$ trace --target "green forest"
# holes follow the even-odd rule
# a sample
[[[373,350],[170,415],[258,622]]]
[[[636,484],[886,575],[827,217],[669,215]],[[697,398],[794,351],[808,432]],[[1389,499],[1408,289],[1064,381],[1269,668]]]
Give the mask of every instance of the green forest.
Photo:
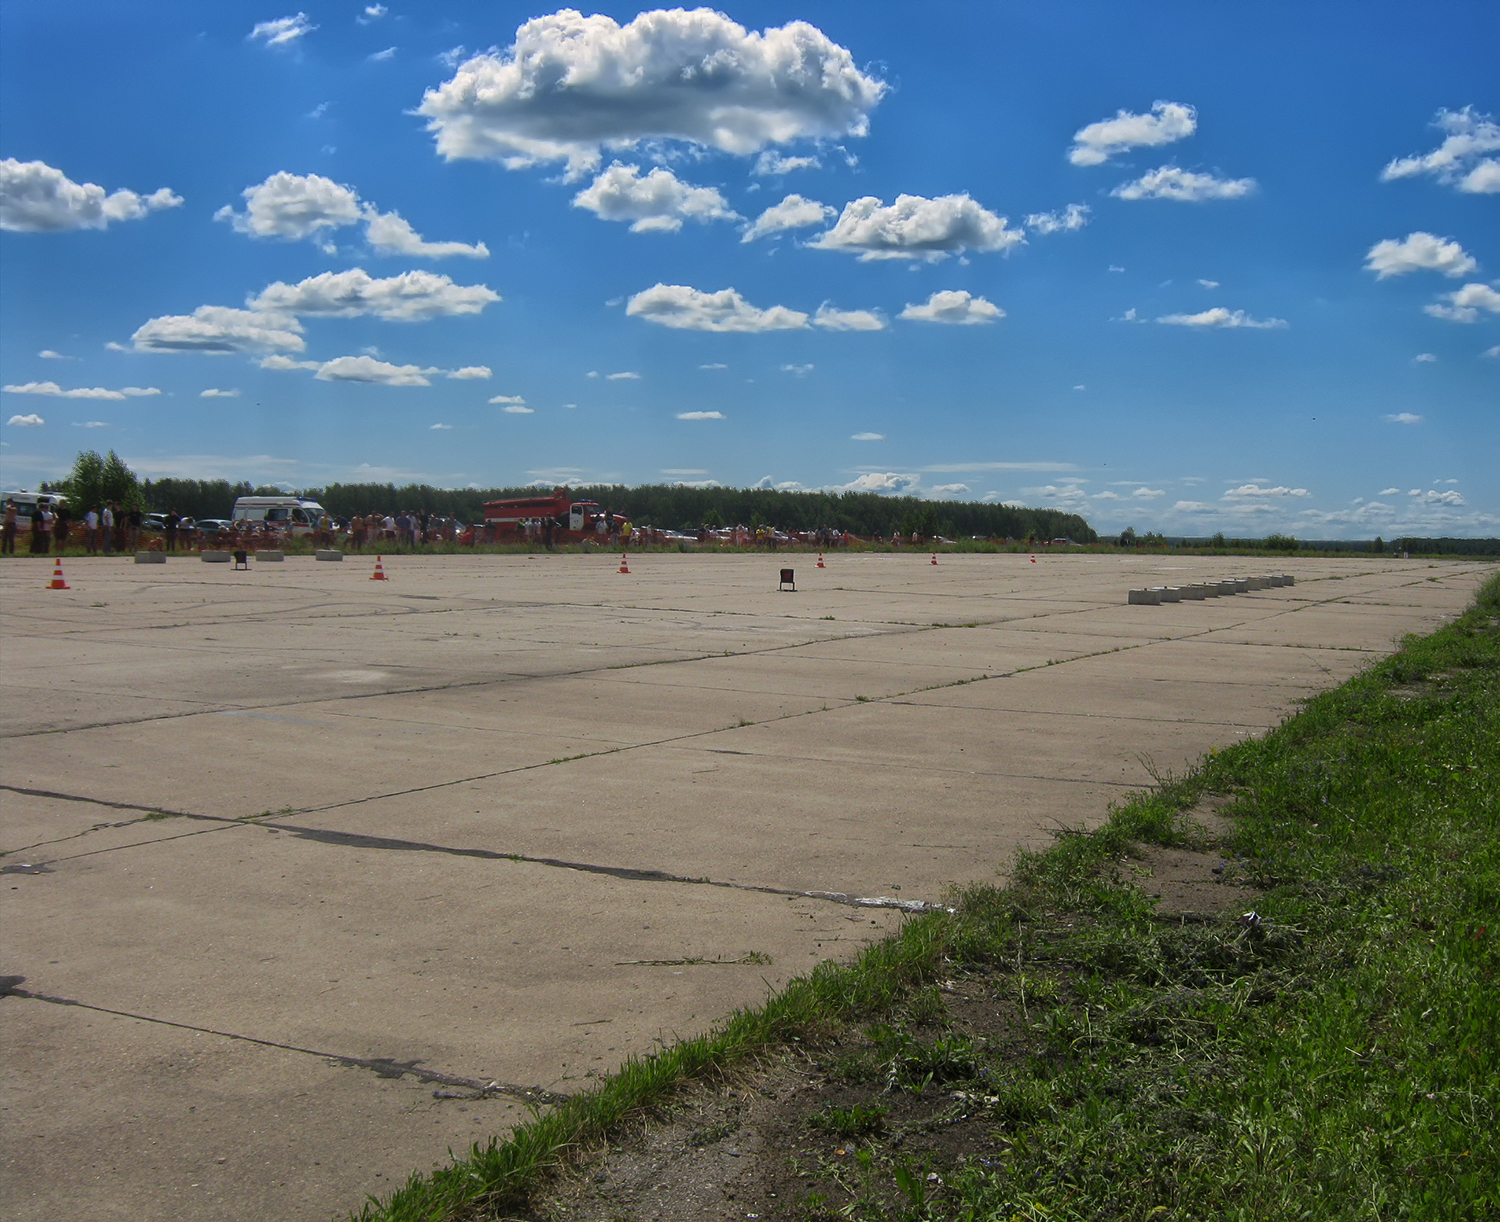
[[[633,487],[605,485],[572,488],[574,500],[593,500],[639,525],[692,531],[702,526],[773,526],[790,532],[828,527],[862,536],[918,533],[927,536],[1033,539],[1068,538],[1078,543],[1095,543],[1097,535],[1082,516],[1061,511],[972,502],[940,502],[859,492],[808,492],[723,488],[694,488],[664,484]],[[46,489],[65,492],[80,511],[105,499],[159,513],[169,510],[194,518],[227,518],[239,496],[288,494],[283,488],[215,480],[168,479],[139,480],[112,450],[105,458],[87,450],[79,454],[70,478]],[[425,512],[470,523],[482,520],[485,501],[546,493],[536,488],[442,489],[428,485],[332,484],[295,493],[318,501],[336,516],[375,513]]]

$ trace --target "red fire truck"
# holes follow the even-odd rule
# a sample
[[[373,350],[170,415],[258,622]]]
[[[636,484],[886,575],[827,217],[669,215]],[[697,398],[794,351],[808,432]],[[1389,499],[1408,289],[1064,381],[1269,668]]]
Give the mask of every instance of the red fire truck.
[[[549,495],[498,500],[484,503],[483,541],[488,542],[505,542],[524,537],[526,522],[552,519],[555,524],[554,538],[559,542],[598,537],[598,523],[605,513],[595,501],[573,501],[567,487],[559,487]]]

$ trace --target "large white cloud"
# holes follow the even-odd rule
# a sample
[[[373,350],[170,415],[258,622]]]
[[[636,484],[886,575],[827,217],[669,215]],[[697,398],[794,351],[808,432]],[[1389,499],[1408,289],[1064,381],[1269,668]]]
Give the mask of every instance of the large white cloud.
[[[566,161],[573,177],[596,167],[604,148],[624,149],[644,140],[679,140],[743,156],[798,139],[865,135],[870,111],[887,90],[883,82],[858,70],[850,53],[805,21],[754,33],[711,9],[642,12],[624,27],[608,16],[565,9],[523,24],[510,49],[479,54],[458,67],[451,79],[426,92],[417,112],[426,117],[443,157],[498,160],[515,169],[538,162]]]
[[[35,412],[25,414],[14,414],[8,419],[7,424],[14,427],[43,427],[46,423],[44,418]]]
[[[1224,500],[1236,500],[1268,498],[1306,498],[1312,496],[1308,489],[1283,486],[1268,487],[1256,482],[1252,482],[1225,491]]]
[[[834,227],[808,244],[818,248],[859,254],[861,260],[922,258],[933,262],[963,251],[1002,252],[1026,240],[1020,230],[1008,228],[1008,220],[985,209],[966,194],[930,198],[902,194],[889,207],[876,197],[866,197],[847,203]]]
[[[53,381],[39,382],[34,381],[23,384],[9,384],[0,389],[7,393],[36,395],[71,399],[124,400],[128,398],[157,396],[162,393],[159,388],[127,386],[118,390],[99,387],[81,387],[64,389]]]
[[[315,375],[318,380],[329,381],[369,383],[390,386],[430,386],[427,375],[441,372],[437,369],[408,365],[398,366],[367,355],[337,357],[322,364]]]
[[[282,314],[345,317],[372,315],[388,321],[421,321],[444,316],[475,314],[502,298],[484,285],[457,285],[446,275],[417,270],[378,280],[360,267],[341,272],[325,272],[291,285],[279,281],[270,285],[249,303],[251,310]]]
[[[1005,317],[1005,311],[982,297],[974,297],[966,290],[935,291],[925,303],[906,305],[899,317],[904,320],[963,325],[991,323]]]
[[[1073,165],[1090,166],[1104,163],[1117,153],[1136,147],[1156,147],[1177,141],[1192,135],[1196,129],[1196,112],[1192,106],[1179,103],[1157,101],[1149,114],[1137,114],[1121,109],[1114,118],[1087,125],[1074,134],[1074,145],[1068,150],[1068,159]]]
[[[870,472],[861,475],[848,484],[841,486],[842,490],[860,492],[872,492],[884,494],[898,494],[915,492],[920,484],[920,478],[914,475],[891,472]]]
[[[1380,176],[1383,182],[1420,175],[1430,175],[1462,192],[1480,194],[1500,193],[1500,159],[1484,155],[1500,151],[1500,126],[1489,116],[1476,113],[1471,105],[1459,111],[1439,110],[1433,125],[1448,134],[1441,145],[1430,153],[1395,159],[1384,168]]]
[[[131,336],[136,349],[144,351],[209,353],[303,351],[305,347],[300,323],[289,315],[206,305],[185,316],[166,316],[150,319]]]
[[[794,193],[786,196],[781,202],[766,209],[746,229],[741,241],[746,243],[787,230],[821,225],[834,216],[836,210],[829,206]]]
[[[24,232],[55,232],[82,229],[105,229],[110,223],[141,219],[150,212],[180,206],[184,200],[166,187],[144,196],[123,188],[108,194],[98,184],[73,182],[61,171],[40,161],[22,162],[9,157],[0,162],[0,230]]]
[[[1183,326],[1195,329],[1285,329],[1290,325],[1284,319],[1274,318],[1259,320],[1252,317],[1242,310],[1231,311],[1224,307],[1216,307],[1193,314],[1174,314],[1158,317],[1155,321],[1160,324]]]
[[[1254,192],[1257,184],[1253,178],[1227,179],[1170,166],[1162,166],[1145,174],[1140,178],[1117,186],[1110,195],[1126,200],[1163,199],[1181,202],[1195,202],[1240,198]]]
[[[329,231],[365,223],[367,239],[376,254],[434,258],[454,256],[487,258],[490,252],[483,242],[472,245],[459,242],[426,242],[398,212],[381,213],[374,205],[361,200],[355,189],[317,174],[301,175],[280,171],[241,192],[247,204],[242,214],[226,204],[215,213],[215,219],[229,221],[237,231],[259,239],[295,241],[319,237]]]
[[[825,303],[816,311],[812,321],[814,325],[827,330],[836,331],[877,331],[885,329],[888,324],[884,316],[877,311],[861,310],[839,310]]]
[[[627,315],[642,318],[671,328],[717,332],[758,333],[805,328],[808,324],[808,315],[782,306],[774,306],[762,309],[750,305],[736,290],[729,288],[710,293],[686,286],[659,283],[630,297],[626,311]]]
[[[758,155],[751,172],[757,176],[779,176],[802,169],[818,168],[822,165],[818,156],[786,156],[774,149],[767,149]]]
[[[1374,271],[1380,279],[1421,270],[1437,271],[1446,276],[1456,278],[1474,271],[1478,264],[1457,241],[1442,239],[1424,231],[1415,231],[1402,240],[1388,239],[1376,243],[1367,254],[1366,270]]]
[[[640,167],[615,162],[572,200],[573,206],[591,211],[604,220],[631,221],[631,232],[673,232],[680,230],[685,219],[701,223],[739,218],[716,188],[697,187],[683,182],[670,170],[658,166],[642,177]]]
[[[229,221],[238,232],[262,239],[300,240],[315,236],[325,230],[356,224],[361,218],[360,200],[356,191],[317,174],[303,176],[281,171],[242,191],[247,208],[240,214],[227,205],[215,212],[215,219]]]
[[[1425,306],[1424,311],[1434,317],[1462,323],[1472,323],[1477,321],[1481,310],[1500,314],[1500,292],[1488,285],[1481,283],[1470,283],[1451,293],[1443,294],[1440,302]]]

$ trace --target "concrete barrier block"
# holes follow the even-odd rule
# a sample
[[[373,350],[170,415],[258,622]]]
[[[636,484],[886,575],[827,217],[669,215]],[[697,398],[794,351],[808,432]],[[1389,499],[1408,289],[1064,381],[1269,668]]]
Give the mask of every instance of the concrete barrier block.
[[[133,561],[137,564],[165,564],[166,560],[166,554],[162,552],[144,551],[136,551]]]
[[[1289,587],[1295,585],[1295,578],[1291,575],[1282,575],[1282,584]]]
[[[1160,605],[1159,591],[1149,589],[1141,589],[1128,591],[1128,605]]]
[[[1177,603],[1181,601],[1182,597],[1182,591],[1180,587],[1176,587],[1168,586],[1159,588],[1160,600],[1163,603]]]
[[[1181,600],[1202,601],[1205,597],[1205,589],[1200,583],[1179,588]]]
[[[1277,575],[1272,575],[1267,579],[1271,588],[1278,588],[1286,584],[1284,577]]]
[[[1249,589],[1253,591],[1269,588],[1269,579],[1265,577],[1253,577],[1249,579]]]
[[[280,562],[284,561],[284,553],[281,549],[258,551],[254,554],[256,561],[276,562]]]
[[[231,559],[231,554],[228,550],[206,549],[200,553],[200,560],[207,563],[229,563]]]
[[[1232,595],[1238,592],[1236,584],[1233,580],[1222,580],[1216,583],[1216,588],[1220,596],[1228,595]]]
[[[315,559],[319,561],[333,561],[342,562],[344,559],[344,552],[334,549],[318,549],[315,554]]]
[[[1248,592],[1250,588],[1249,578],[1233,578],[1234,592],[1239,593]]]

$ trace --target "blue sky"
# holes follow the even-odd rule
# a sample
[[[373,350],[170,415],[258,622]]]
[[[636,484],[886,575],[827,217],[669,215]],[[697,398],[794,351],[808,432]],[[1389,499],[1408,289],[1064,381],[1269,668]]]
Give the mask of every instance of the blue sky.
[[[144,475],[242,478],[300,486],[364,479],[489,486],[558,481],[844,487],[1069,507],[1106,530],[1343,536],[1500,533],[1500,11],[1493,3],[1212,5],[1165,3],[740,4],[719,12],[469,5],[7,2],[0,51],[0,465],[7,488],[61,475],[79,448],[114,448]]]

